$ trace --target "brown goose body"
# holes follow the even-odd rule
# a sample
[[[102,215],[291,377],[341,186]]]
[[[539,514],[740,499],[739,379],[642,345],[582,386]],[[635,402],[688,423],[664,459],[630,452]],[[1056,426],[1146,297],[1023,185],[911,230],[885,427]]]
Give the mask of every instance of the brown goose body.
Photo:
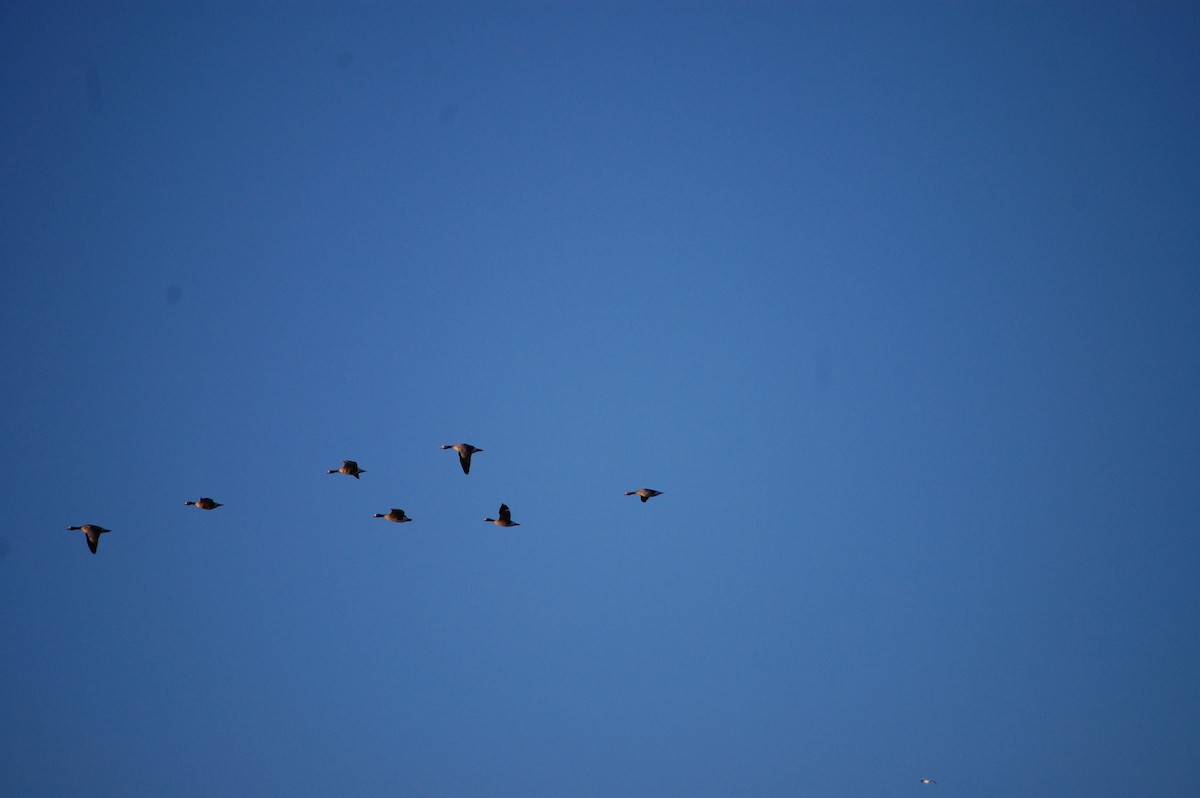
[[[185,502],[185,506],[194,506],[203,510],[212,510],[223,505],[207,497],[203,497],[196,501],[189,501]]]
[[[390,521],[398,523],[406,522],[410,522],[414,519],[407,517],[403,509],[397,508],[391,508],[389,512],[385,514],[374,514],[374,518],[383,518]]]
[[[360,469],[356,461],[350,460],[343,460],[343,465],[337,469],[327,471],[328,474],[333,474],[340,473],[348,475],[358,479],[360,474],[366,470]]]
[[[67,527],[68,531],[83,531],[86,537],[88,547],[93,554],[97,553],[98,542],[101,534],[110,532],[111,530],[92,524],[87,524],[80,526],[75,526]]]
[[[460,464],[464,474],[469,474],[472,454],[484,451],[470,444],[462,443],[451,445],[442,445],[441,449],[445,450],[449,449],[457,452],[459,457]]]
[[[644,503],[653,497],[661,495],[663,492],[647,488],[640,488],[634,491],[628,491],[623,495],[639,495],[640,501]]]
[[[521,525],[511,520],[511,512],[506,504],[502,504],[499,509],[498,514],[498,518],[493,519],[489,517],[484,519],[485,522],[490,522],[502,527],[509,527]]]

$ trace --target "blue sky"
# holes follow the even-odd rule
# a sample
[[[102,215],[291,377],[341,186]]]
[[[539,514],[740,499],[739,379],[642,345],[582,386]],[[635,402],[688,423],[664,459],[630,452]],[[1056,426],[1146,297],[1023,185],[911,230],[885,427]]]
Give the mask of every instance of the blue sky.
[[[1200,313],[1200,15],[1185,4],[70,4],[0,8],[0,252],[3,256],[5,513],[0,549],[0,785],[10,795],[818,796],[1028,796],[1191,795],[1199,716]],[[468,477],[440,446],[463,441],[482,447]],[[68,525],[108,526],[96,557]],[[367,470],[360,480],[325,473],[346,457]],[[484,525],[504,501],[521,527]],[[645,505],[622,493],[644,485],[665,492]],[[203,495],[226,505],[209,513],[182,505]],[[371,518],[404,507],[411,525]]]

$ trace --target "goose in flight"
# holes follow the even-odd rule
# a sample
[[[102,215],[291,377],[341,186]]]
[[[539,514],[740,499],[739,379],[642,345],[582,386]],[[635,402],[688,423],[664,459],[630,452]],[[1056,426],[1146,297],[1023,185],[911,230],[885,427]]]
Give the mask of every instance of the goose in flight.
[[[923,784],[936,784],[936,781],[928,777],[920,778],[920,782]]]
[[[82,526],[75,526],[67,527],[68,531],[83,531],[86,535],[88,547],[94,555],[97,551],[98,542],[101,534],[110,532],[111,530],[92,524],[86,524]]]
[[[374,514],[374,518],[384,518],[390,521],[399,523],[404,522],[409,522],[413,520],[405,514],[404,510],[397,508],[391,508],[387,514]]]
[[[185,506],[194,506],[203,510],[212,510],[223,505],[207,497],[203,497],[196,501],[189,501],[185,502]]]
[[[628,491],[623,495],[635,495],[639,496],[641,502],[644,503],[653,497],[661,495],[663,492],[647,488],[640,488],[634,491]]]
[[[489,517],[484,519],[487,522],[493,523],[499,526],[506,527],[518,526],[520,524],[511,520],[511,513],[509,507],[505,504],[501,504],[498,514],[498,518],[494,519]]]
[[[442,445],[441,450],[452,449],[458,453],[460,464],[464,473],[468,475],[470,468],[472,454],[483,450],[477,448],[470,444],[462,443],[451,445]]]
[[[342,473],[358,479],[360,474],[366,471],[359,468],[358,464],[352,460],[343,460],[343,465],[337,469],[327,471],[328,474]]]

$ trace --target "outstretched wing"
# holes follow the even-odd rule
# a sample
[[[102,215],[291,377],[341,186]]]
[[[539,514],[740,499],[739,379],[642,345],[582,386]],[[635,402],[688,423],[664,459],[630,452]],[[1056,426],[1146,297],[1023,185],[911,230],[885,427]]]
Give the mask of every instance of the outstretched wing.
[[[499,509],[499,521],[506,523],[511,522],[511,512],[506,504],[502,504]]]
[[[458,453],[460,464],[464,473],[465,474],[469,474],[471,459],[471,453],[470,449],[464,450],[459,449]]]
[[[97,551],[99,537],[99,533],[92,530],[86,530],[87,543],[90,550],[94,555]]]

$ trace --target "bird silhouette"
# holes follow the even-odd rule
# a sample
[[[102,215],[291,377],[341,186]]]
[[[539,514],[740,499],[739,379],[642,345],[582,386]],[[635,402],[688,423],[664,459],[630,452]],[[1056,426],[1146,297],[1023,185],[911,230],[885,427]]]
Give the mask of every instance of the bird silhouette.
[[[68,531],[82,531],[85,533],[88,547],[94,555],[97,551],[98,543],[101,534],[110,532],[111,530],[92,524],[87,524],[80,526],[75,526],[67,527]]]
[[[498,513],[498,518],[494,519],[489,517],[484,519],[487,522],[493,523],[499,526],[506,527],[516,526],[521,524],[511,521],[511,513],[509,507],[505,504],[501,504]]]
[[[212,510],[223,505],[207,497],[203,497],[196,501],[189,501],[185,502],[185,506],[194,506],[203,510]]]
[[[360,474],[366,471],[359,468],[358,464],[352,460],[343,460],[343,465],[337,469],[327,471],[328,474],[342,473],[358,479]]]
[[[442,445],[441,450],[452,449],[458,453],[460,464],[464,474],[468,474],[470,469],[471,459],[472,454],[483,450],[477,448],[470,444],[462,443],[451,445]]]

